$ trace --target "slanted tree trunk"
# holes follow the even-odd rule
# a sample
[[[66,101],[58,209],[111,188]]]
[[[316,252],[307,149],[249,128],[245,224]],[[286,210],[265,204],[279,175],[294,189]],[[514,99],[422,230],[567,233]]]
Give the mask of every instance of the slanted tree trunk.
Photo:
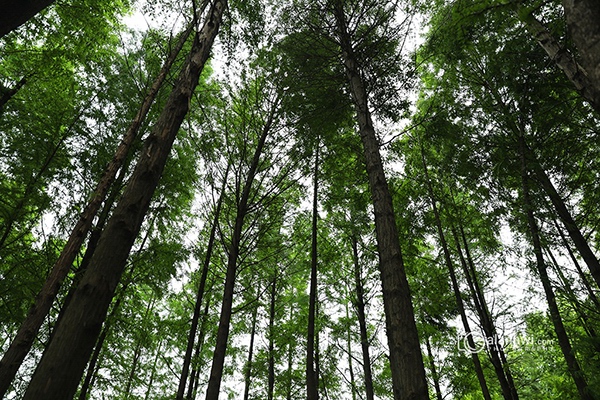
[[[353,358],[352,351],[351,324],[348,324],[346,335],[346,350],[348,357],[347,364],[348,362],[348,369],[350,377],[350,388],[351,392],[352,400],[357,400],[357,391],[355,375],[354,376]],[[345,316],[347,321],[350,321],[350,316],[348,302],[345,302]]]
[[[351,237],[351,242],[353,254],[355,293],[356,294],[355,307],[359,324],[359,328],[362,354],[364,379],[365,381],[365,393],[367,400],[374,400],[374,393],[370,354],[369,347],[369,339],[367,329],[364,294],[364,289],[362,277],[362,273],[358,255],[358,241],[355,235]]]
[[[536,261],[535,263],[546,297],[551,318],[558,341],[560,347],[566,362],[568,369],[577,388],[579,395],[582,400],[593,400],[583,373],[576,358],[562,320],[543,256],[538,226],[534,216],[533,207],[530,195],[528,169],[527,151],[524,137],[520,135],[519,140],[520,148],[522,191],[522,199],[524,212],[526,215],[529,231],[530,239],[532,243]]]
[[[595,87],[598,92],[600,92],[600,26],[598,22],[600,19],[600,6],[596,0],[562,0],[563,5],[568,28],[579,54],[581,64],[585,71],[588,78]]]
[[[424,174],[425,182],[428,192],[431,205],[434,215],[436,227],[442,248],[445,262],[448,270],[457,306],[465,332],[465,338],[467,339],[469,352],[470,352],[477,378],[481,388],[484,400],[491,400],[491,396],[488,388],[472,334],[466,313],[454,267],[447,242],[444,233],[440,215],[436,203],[436,197],[430,180],[423,148],[421,143],[421,157]],[[506,400],[512,400],[510,388],[505,380],[501,380],[500,382],[503,395]]]
[[[437,400],[443,400],[440,383],[440,379],[436,368],[435,361],[432,351],[429,337],[426,337],[426,344],[427,352],[430,364],[431,373],[431,377],[433,381]]]
[[[186,396],[186,400],[191,400],[196,398],[196,393],[199,382],[199,377],[201,369],[200,354],[204,346],[204,340],[206,332],[206,325],[212,297],[211,292],[209,288],[208,295],[201,319],[200,329],[196,346],[194,358],[192,364],[192,370],[190,374],[188,389]]]
[[[21,0],[0,0],[0,38],[19,27],[48,6],[54,3],[54,0],[29,0],[25,1]]]
[[[182,400],[184,396],[185,388],[187,382],[194,346],[200,315],[202,303],[212,255],[220,213],[226,185],[230,168],[228,163],[224,176],[221,188],[221,192],[215,210],[208,241],[203,266],[196,296],[194,310],[188,337],[188,341],[178,388],[177,396],[177,400]]]
[[[260,162],[260,158],[268,135],[269,135],[274,119],[275,108],[274,107],[268,119],[264,126],[252,159],[238,203],[231,243],[228,250],[229,250],[222,304],[212,365],[206,393],[206,400],[218,400],[229,334],[236,274],[241,241],[242,239],[244,221],[248,211],[248,203],[252,187]]]
[[[318,228],[317,224],[318,218],[318,181],[319,159],[319,143],[317,142],[315,155],[313,191],[312,225],[311,254],[311,270],[310,279],[309,302],[307,337],[306,377],[307,400],[318,400],[319,396],[318,387],[319,389],[319,378],[315,369],[315,341],[316,331],[315,327],[317,295],[317,267],[318,261],[317,244],[318,246],[317,238]]]
[[[268,341],[269,339],[268,348],[268,379],[267,400],[273,400],[274,396],[275,372],[275,357],[274,350],[275,328],[275,319],[277,284],[277,273],[276,271],[271,281],[270,290],[269,326]]]
[[[517,12],[518,17],[525,25],[527,29],[552,60],[565,74],[576,90],[592,107],[596,112],[600,114],[600,86],[594,84],[590,76],[584,68],[578,64],[571,52],[562,46],[562,45],[551,33],[544,24],[535,17],[531,11],[527,12],[521,6]],[[593,20],[592,13],[587,14],[596,26],[597,30],[597,20]],[[566,3],[574,3],[574,0],[568,0],[563,2],[566,6]],[[572,31],[578,32],[579,30],[569,26]],[[567,21],[569,21],[569,16],[567,13]],[[578,0],[576,2],[583,3]],[[599,8],[596,4],[595,8]]]
[[[257,319],[258,311],[258,305],[255,306],[252,315],[252,322],[250,338],[249,348],[245,371],[244,387],[244,391],[243,400],[249,400],[249,395],[250,390],[252,375],[252,368],[254,348],[254,344],[256,332]],[[261,292],[258,289],[257,292]]]
[[[40,291],[34,301],[10,346],[0,362],[0,398],[4,395],[24,359],[30,350],[37,334],[54,301],[62,283],[67,275],[80,249],[92,226],[93,221],[115,180],[117,173],[124,163],[142,124],[145,119],[177,56],[191,32],[192,28],[188,28],[180,37],[148,92],[142,104],[117,149],[111,161],[107,166],[89,202],[76,223],[65,245]],[[99,238],[99,232],[90,239],[90,243],[95,244]],[[108,213],[109,207],[105,207]]]
[[[196,34],[190,53],[160,116],[144,146],[135,170],[102,235],[89,267],[60,323],[56,328],[56,333],[46,349],[24,396],[24,400],[44,399],[49,400],[70,398],[76,391],[77,385],[97,339],[109,305],[126,263],[127,258],[145,216],[158,183],[177,133],[188,111],[191,98],[218,31],[226,0],[216,0],[209,11],[202,30]]]
[[[9,89],[0,86],[0,116],[3,113],[4,107],[9,100],[25,85],[27,81],[27,77],[23,77],[16,85]]]
[[[342,4],[336,0],[335,14],[343,61],[352,98],[356,111],[360,135],[364,151],[364,157],[374,209],[376,232],[386,325],[386,329],[390,354],[390,365],[392,376],[393,394],[395,399],[429,400],[424,367],[409,286],[405,273],[393,206],[379,151],[379,147],[368,104],[368,96],[359,66],[356,60]]]

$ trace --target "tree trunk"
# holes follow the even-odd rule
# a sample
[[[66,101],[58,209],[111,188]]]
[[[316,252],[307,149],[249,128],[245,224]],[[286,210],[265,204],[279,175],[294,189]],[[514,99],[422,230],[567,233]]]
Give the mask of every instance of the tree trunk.
[[[579,54],[582,66],[585,70],[587,76],[594,86],[596,91],[600,92],[600,26],[598,22],[600,19],[600,6],[597,0],[562,0],[563,5],[568,28]]]
[[[277,273],[275,273],[271,283],[269,316],[269,323],[268,366],[268,381],[267,400],[274,400],[275,369],[274,338],[275,334],[275,310],[276,300],[277,278]]]
[[[426,337],[426,345],[429,361],[430,363],[431,375],[434,385],[437,400],[443,400],[440,384],[440,379],[435,365],[435,361],[433,355],[430,342],[429,337]]]
[[[115,289],[125,266],[128,255],[138,233],[178,131],[188,111],[190,100],[217,34],[226,0],[215,0],[201,32],[197,33],[189,56],[158,120],[142,151],[141,156],[126,189],[104,231],[92,260],[61,323],[56,329],[56,334],[46,349],[26,392],[23,400],[45,399],[49,400],[69,398],[73,395],[99,333]]]
[[[520,146],[522,190],[522,198],[524,211],[527,219],[530,238],[531,239],[536,260],[536,266],[546,297],[551,318],[557,338],[568,368],[582,400],[594,400],[590,393],[582,371],[579,365],[572,348],[557,305],[554,292],[547,272],[547,268],[543,258],[542,248],[539,233],[539,229],[536,223],[530,196],[529,181],[527,163],[527,152],[524,138],[521,134],[519,138]]]
[[[374,400],[374,393],[370,354],[369,347],[369,339],[368,335],[365,309],[364,290],[360,265],[358,254],[358,242],[355,236],[352,236],[351,240],[353,254],[355,287],[356,291],[356,298],[355,305],[359,327],[363,364],[363,369],[365,384],[365,392],[367,400]]]
[[[374,209],[376,232],[386,325],[386,329],[390,354],[390,365],[392,376],[393,394],[395,399],[428,400],[429,398],[423,362],[410,292],[404,268],[393,206],[379,151],[379,146],[368,105],[368,95],[354,54],[350,35],[347,29],[345,16],[341,3],[336,2],[335,14],[342,53],[343,61],[352,97],[356,110],[360,134],[364,150],[365,162]]]
[[[446,241],[440,216],[436,203],[436,197],[430,180],[423,148],[421,143],[421,157],[425,181],[428,192],[431,205],[434,215],[436,227],[442,248],[446,266],[447,266],[457,306],[465,332],[465,337],[467,340],[469,352],[471,356],[478,381],[482,390],[482,395],[485,400],[491,400],[491,396],[486,382],[477,351],[466,313],[454,267],[451,257],[448,245]],[[510,388],[505,380],[500,380],[501,387],[504,398],[508,400],[512,399]]]
[[[54,0],[29,0],[25,1],[19,0],[0,0],[0,38],[17,28],[33,17],[48,6],[54,3]]]
[[[210,307],[211,297],[211,290],[209,289],[208,293],[209,293],[202,316],[202,322],[200,325],[200,330],[198,335],[198,339],[195,351],[194,359],[192,365],[192,369],[189,380],[188,390],[186,396],[186,400],[191,400],[196,398],[196,393],[199,382],[199,377],[201,369],[200,354],[203,348],[206,329],[206,323]]]
[[[212,365],[206,393],[206,400],[218,400],[229,334],[236,274],[239,253],[243,230],[244,221],[248,210],[248,202],[250,194],[260,161],[261,154],[267,138],[273,123],[275,109],[273,109],[264,127],[254,153],[245,183],[238,203],[231,244],[229,250],[223,298]]]
[[[223,179],[220,196],[216,206],[211,228],[202,270],[197,292],[192,320],[188,338],[187,346],[178,388],[177,396],[177,400],[182,400],[184,397],[185,388],[187,381],[198,325],[203,297],[205,291],[206,281],[210,267],[210,263],[220,214],[226,185],[230,167],[228,163]]]
[[[525,12],[520,7],[517,12],[518,17],[525,25],[528,30],[548,55],[553,62],[563,71],[576,90],[592,107],[596,112],[600,114],[600,86],[594,85],[588,73],[577,62],[571,53],[560,44],[543,24],[530,12]],[[573,2],[568,0],[563,3]],[[572,26],[568,27],[573,30]],[[597,21],[593,23],[597,25]]]
[[[317,225],[318,215],[318,181],[319,159],[319,143],[317,140],[315,156],[313,190],[311,249],[311,266],[308,319],[307,339],[306,376],[307,400],[318,400],[319,396],[318,387],[319,389],[319,378],[315,369],[315,337],[316,333],[315,324],[317,293],[317,265],[318,261],[317,244],[317,237],[318,229]]]
[[[45,282],[11,344],[0,362],[0,398],[4,395],[24,359],[30,350],[37,334],[54,301],[62,283],[69,271],[93,223],[93,220],[111,188],[117,173],[127,158],[130,149],[148,112],[172,65],[191,32],[189,27],[182,35],[166,61],[150,89],[111,161],[106,168],[89,202],[76,223],[58,259],[55,263]]]
[[[254,343],[256,332],[257,319],[258,309],[258,304],[253,311],[252,318],[252,322],[249,347],[248,356],[245,371],[245,376],[244,391],[243,400],[249,400],[249,395],[250,390],[252,375],[252,365],[253,359]],[[261,292],[258,289],[257,292]]]
[[[351,324],[348,324],[346,335],[346,349],[348,357],[348,367],[350,378],[350,388],[351,392],[352,400],[357,400],[357,394],[356,381],[354,373],[353,362],[352,348],[351,331]],[[350,316],[348,302],[346,302],[345,305],[346,320],[350,322]]]
[[[0,116],[3,114],[4,107],[9,100],[26,84],[27,77],[23,77],[15,86],[9,89],[3,88],[5,87],[0,87]],[[1,27],[1,22],[0,25]]]

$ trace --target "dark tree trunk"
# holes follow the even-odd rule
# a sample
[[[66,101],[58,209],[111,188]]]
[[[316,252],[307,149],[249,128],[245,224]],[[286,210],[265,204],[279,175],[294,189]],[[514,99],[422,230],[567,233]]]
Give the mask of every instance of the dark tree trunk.
[[[125,191],[103,233],[87,270],[52,340],[43,355],[24,396],[24,400],[44,399],[49,400],[69,398],[73,395],[98,336],[109,305],[126,263],[129,252],[138,233],[178,131],[188,111],[190,100],[211,50],[212,44],[217,34],[226,0],[214,2],[202,30],[198,32],[180,75],[152,132],[145,144],[139,160]]]
[[[268,366],[268,381],[267,400],[273,400],[274,396],[275,372],[275,359],[274,348],[275,326],[275,314],[277,282],[277,273],[275,273],[271,283],[270,296],[269,323]]]
[[[27,83],[27,78],[23,77],[13,88],[7,89],[0,87],[0,115],[2,115],[4,108],[5,104]],[[1,27],[1,22],[0,25]]]
[[[69,271],[88,233],[92,226],[93,220],[105,199],[111,187],[119,170],[127,158],[129,151],[146,116],[173,63],[191,32],[189,27],[182,35],[166,61],[145,98],[139,110],[118,147],[111,161],[106,168],[103,175],[95,189],[91,199],[77,221],[58,259],[55,263],[45,282],[11,344],[0,362],[0,398],[4,395],[24,359],[30,350],[37,334],[54,301],[62,283]],[[94,245],[99,238],[100,231],[90,237],[90,243]],[[105,207],[106,213],[111,207]],[[91,255],[93,252],[86,253]]]
[[[317,241],[318,225],[317,227],[318,213],[318,181],[319,159],[319,143],[317,143],[315,155],[313,193],[311,243],[311,270],[310,279],[309,302],[307,337],[306,377],[307,397],[308,400],[318,400],[319,396],[318,387],[319,389],[319,378],[315,369],[315,338],[316,334],[315,323],[317,296],[317,263],[318,265]]]
[[[563,0],[562,2],[564,7],[567,24],[569,31],[577,48],[581,64],[585,70],[588,78],[592,83],[598,92],[600,92],[600,26],[598,21],[600,21],[600,5],[597,0]]]
[[[430,341],[428,336],[426,339],[426,344],[427,352],[429,360],[431,372],[431,376],[433,381],[437,400],[443,400],[440,384],[440,379],[436,368],[435,361],[432,351]]]
[[[454,267],[447,242],[444,234],[440,215],[436,203],[436,197],[430,180],[423,148],[421,143],[421,157],[425,181],[428,192],[431,205],[434,215],[437,231],[443,251],[444,260],[448,270],[457,306],[465,332],[465,337],[467,340],[469,353],[470,352],[477,378],[481,388],[484,400],[491,400],[491,396],[488,388],[472,334],[466,313]],[[510,388],[505,380],[500,382],[503,395],[506,400],[512,400]]]
[[[378,142],[368,106],[368,97],[359,67],[354,54],[350,35],[347,29],[342,3],[336,2],[335,15],[345,69],[350,90],[357,114],[360,135],[364,150],[364,157],[374,209],[376,232],[386,325],[386,329],[390,354],[390,365],[392,377],[394,399],[429,400],[424,367],[411,297],[402,257],[392,200],[382,164]]]
[[[353,255],[354,269],[354,276],[356,296],[355,305],[359,327],[363,365],[363,369],[365,384],[365,392],[367,400],[374,400],[374,394],[369,345],[369,339],[368,335],[365,309],[364,290],[362,278],[362,274],[358,254],[358,242],[355,236],[351,237]]]
[[[356,381],[354,373],[353,360],[352,349],[351,324],[348,324],[346,335],[346,350],[348,357],[348,367],[350,378],[350,388],[351,392],[352,400],[357,400],[357,392]],[[345,310],[346,314],[345,316],[347,321],[350,321],[350,316],[348,303],[345,303]]]
[[[257,319],[258,313],[258,304],[253,311],[252,318],[252,322],[249,347],[248,356],[246,364],[245,373],[244,393],[243,398],[245,400],[249,400],[249,395],[251,383],[252,375],[252,368],[254,348],[254,344],[256,332]],[[259,292],[261,290],[256,290]]]
[[[260,162],[260,158],[268,135],[272,127],[275,109],[273,109],[264,127],[254,153],[242,192],[238,202],[234,227],[229,251],[222,304],[212,365],[206,393],[206,400],[218,400],[229,334],[236,274],[238,259],[243,231],[244,220],[248,212],[248,203],[252,187]]]
[[[210,308],[210,304],[212,296],[210,295],[211,291],[209,288],[208,294],[209,293],[202,316],[202,322],[200,325],[200,329],[196,346],[195,353],[192,365],[192,370],[190,374],[188,389],[186,396],[186,400],[191,400],[196,398],[196,393],[199,382],[199,377],[201,369],[201,365],[200,354],[204,346],[204,341],[206,330],[207,319]]]
[[[528,153],[524,138],[521,134],[519,138],[520,148],[522,191],[522,199],[524,212],[526,215],[529,231],[530,239],[532,243],[536,261],[536,267],[545,293],[550,315],[559,344],[568,368],[582,400],[594,400],[589,391],[588,386],[574,353],[560,314],[559,310],[543,256],[538,226],[533,211],[534,210],[530,195],[527,156]]]
[[[187,382],[192,356],[200,315],[203,297],[207,280],[214,243],[225,189],[229,173],[230,165],[228,164],[225,173],[222,184],[220,196],[216,206],[215,212],[211,228],[202,270],[195,301],[194,310],[188,337],[188,341],[178,388],[177,396],[177,400],[182,400],[184,397],[185,387]]]
[[[54,3],[54,0],[0,0],[0,38],[17,28],[33,17],[48,6]]]

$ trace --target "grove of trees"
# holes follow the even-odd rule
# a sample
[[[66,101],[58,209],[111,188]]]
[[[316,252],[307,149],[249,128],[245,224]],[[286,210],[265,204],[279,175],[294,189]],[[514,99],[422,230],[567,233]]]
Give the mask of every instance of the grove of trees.
[[[0,398],[33,400],[98,399],[340,399],[363,400],[524,399],[600,399],[600,24],[598,0],[433,0],[240,0],[142,1],[72,0],[35,2],[0,1]]]

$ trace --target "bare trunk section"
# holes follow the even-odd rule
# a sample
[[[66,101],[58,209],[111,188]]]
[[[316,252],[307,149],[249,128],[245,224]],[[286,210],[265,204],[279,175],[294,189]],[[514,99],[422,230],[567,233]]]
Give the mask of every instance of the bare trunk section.
[[[517,12],[519,18],[525,25],[528,30],[554,63],[561,69],[577,91],[592,107],[596,112],[600,114],[600,86],[594,84],[587,73],[577,62],[571,53],[561,45],[558,41],[542,23],[530,12],[525,12],[521,7]],[[574,3],[568,0],[563,3]],[[597,29],[597,20],[594,23]]]
[[[145,144],[133,174],[117,206],[102,235],[90,264],[61,322],[56,329],[54,337],[46,349],[24,396],[24,400],[35,400],[43,398],[49,400],[69,398],[73,395],[98,336],[109,305],[126,263],[130,250],[139,231],[180,126],[188,111],[190,100],[217,34],[226,0],[216,0],[213,4],[201,31],[195,36],[191,51],[185,62],[182,71],[152,132]]]
[[[86,237],[92,226],[93,220],[105,199],[112,185],[119,170],[124,162],[144,120],[177,56],[191,32],[190,27],[181,36],[147,94],[139,110],[118,147],[111,161],[106,168],[89,202],[76,223],[58,259],[55,263],[45,282],[11,344],[0,362],[0,398],[5,394],[24,359],[30,350],[37,334],[54,301],[62,283],[69,271]]]
[[[551,318],[558,341],[569,371],[576,386],[581,400],[593,400],[583,373],[576,358],[562,320],[543,256],[541,243],[539,233],[539,229],[535,220],[532,201],[530,196],[527,155],[527,151],[524,136],[519,137],[520,148],[522,193],[522,198],[524,211],[526,215],[529,231],[530,239],[531,239],[536,260],[536,266],[546,297]]]
[[[364,294],[364,290],[361,269],[358,254],[358,241],[354,235],[351,239],[351,243],[353,252],[354,274],[356,298],[355,305],[359,327],[363,364],[363,369],[365,384],[365,392],[367,400],[374,400],[374,395],[373,382],[369,346],[369,339],[367,329]]]
[[[194,311],[189,332],[187,346],[185,355],[176,399],[183,400],[191,362],[193,349],[198,327],[202,303],[212,255],[220,213],[226,185],[230,168],[228,163],[224,176],[221,188],[221,192],[215,210],[211,228],[202,270],[195,301]]]
[[[481,388],[484,400],[491,400],[491,396],[485,378],[481,364],[466,313],[455,270],[451,257],[449,249],[444,233],[440,215],[436,203],[436,197],[430,180],[423,148],[421,143],[421,157],[425,181],[429,196],[429,198],[434,215],[437,230],[443,252],[445,264],[448,270],[456,302],[464,329],[470,352],[477,378]],[[501,380],[500,382],[503,395],[506,400],[511,400],[512,398],[509,387],[506,381]]]
[[[243,400],[248,400],[249,398],[250,389],[252,376],[252,368],[254,349],[254,344],[256,331],[258,308],[257,304],[253,311],[252,316],[252,322],[248,355],[245,371],[244,387],[244,391]],[[257,292],[261,292],[258,289]]]
[[[248,203],[252,187],[257,171],[260,162],[260,158],[268,135],[272,126],[275,110],[273,109],[264,127],[254,153],[245,183],[237,206],[237,210],[231,244],[229,248],[229,252],[222,304],[212,365],[206,393],[206,400],[218,400],[229,334],[236,274],[241,240],[242,238],[244,221],[248,211]]]
[[[564,8],[567,25],[579,54],[582,66],[585,70],[587,76],[594,86],[596,91],[600,92],[600,23],[600,5],[597,0],[562,0]]]
[[[21,0],[0,0],[0,38],[17,28],[33,17],[48,6],[54,3],[54,0],[29,0],[25,1]]]
[[[315,366],[315,338],[316,334],[315,323],[317,296],[317,267],[318,261],[317,244],[318,246],[317,238],[318,228],[317,224],[318,218],[318,180],[319,158],[319,144],[317,140],[315,155],[313,190],[312,221],[311,242],[311,270],[310,279],[309,302],[307,337],[306,376],[307,400],[318,400],[319,396],[319,378]]]
[[[394,398],[398,400],[428,400],[429,398],[424,367],[409,286],[405,272],[391,196],[385,175],[379,151],[379,146],[368,105],[368,97],[354,53],[350,36],[347,27],[342,3],[336,2],[335,15],[346,75],[357,114],[360,135],[364,150],[365,162],[374,209],[376,232],[386,325],[386,329],[390,354],[390,364]]]

